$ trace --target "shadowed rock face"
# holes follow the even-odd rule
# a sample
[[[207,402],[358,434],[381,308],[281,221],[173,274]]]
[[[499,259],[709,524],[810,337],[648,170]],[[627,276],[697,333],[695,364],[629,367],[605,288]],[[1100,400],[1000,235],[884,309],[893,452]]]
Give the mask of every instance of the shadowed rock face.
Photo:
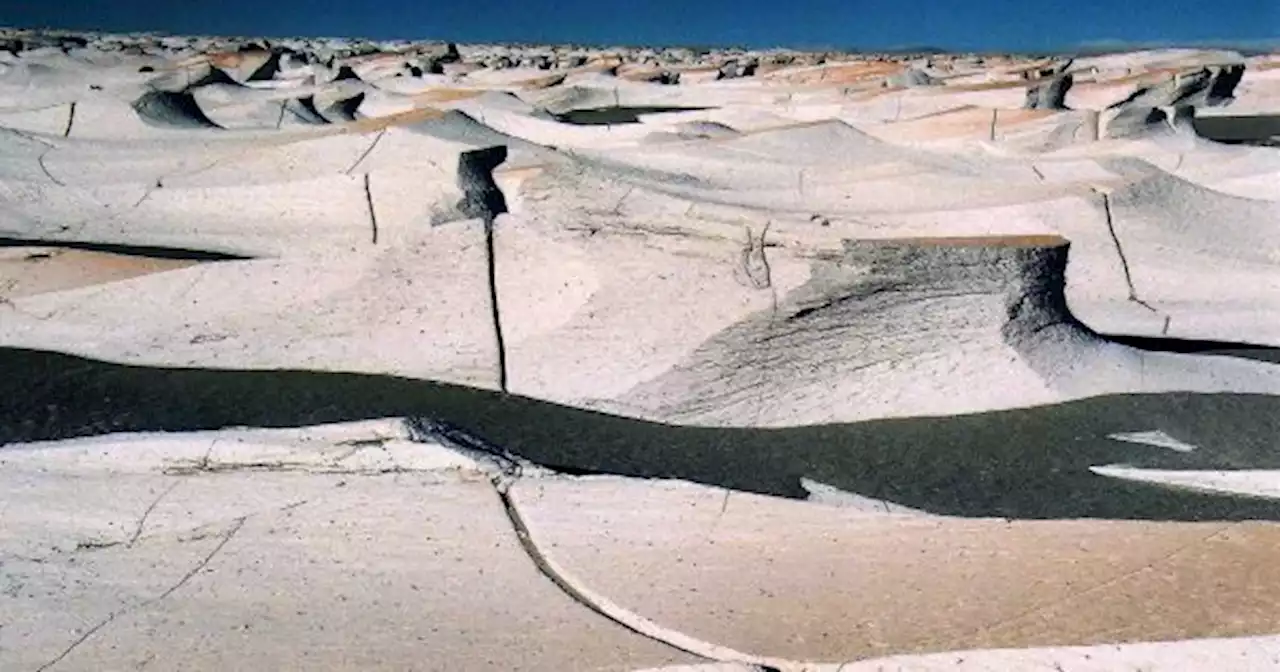
[[[1003,287],[1006,320],[1000,329],[1004,342],[1038,374],[1048,380],[1055,378],[1062,363],[1073,359],[1084,346],[1099,345],[1105,340],[1077,319],[1070,311],[1065,294],[1069,245],[1064,240],[1061,244],[1018,248],[991,255],[990,267]]]
[[[917,68],[912,67],[901,72],[886,79],[886,84],[891,87],[910,88],[930,86],[938,85],[938,81],[926,72]]]
[[[320,106],[312,97],[312,105],[319,115],[330,123],[342,123],[356,120],[356,113],[366,95],[362,92],[350,97],[336,100]]]
[[[735,60],[731,60],[722,65],[718,70],[717,79],[734,79],[754,76],[758,68],[758,61],[753,60],[742,62]]]
[[[1067,110],[1065,102],[1066,96],[1073,84],[1073,77],[1069,74],[1063,74],[1028,88],[1024,109]]]
[[[1165,124],[1173,130],[1191,131],[1190,123],[1196,107],[1205,106],[1215,107],[1227,104],[1234,99],[1234,91],[1244,75],[1245,65],[1212,66],[1186,73],[1180,73],[1161,83],[1137,89],[1133,94],[1107,108],[1106,137],[1121,138],[1142,135]]]
[[[462,153],[459,157],[457,179],[458,187],[463,190],[464,196],[457,206],[460,212],[470,218],[481,218],[491,223],[497,215],[508,212],[505,197],[494,180],[492,173],[494,169],[505,161],[508,153],[506,146],[495,146]]]
[[[314,97],[310,96],[300,98],[287,100],[284,104],[284,109],[294,117],[298,122],[310,125],[324,125],[332,123],[324,117],[316,107]]]
[[[285,52],[279,49],[271,49],[264,62],[247,74],[244,81],[269,81],[274,79],[281,69],[281,59]]]
[[[202,128],[211,129],[221,128],[206,116],[190,93],[179,93],[164,91],[149,91],[137,99],[132,106],[142,120],[151,125],[167,128],[196,129]]]
[[[1206,102],[1211,106],[1217,106],[1228,102],[1234,99],[1234,93],[1235,89],[1241,81],[1245,72],[1245,65],[1238,65],[1226,68],[1218,72],[1217,76],[1212,78],[1206,97]]]

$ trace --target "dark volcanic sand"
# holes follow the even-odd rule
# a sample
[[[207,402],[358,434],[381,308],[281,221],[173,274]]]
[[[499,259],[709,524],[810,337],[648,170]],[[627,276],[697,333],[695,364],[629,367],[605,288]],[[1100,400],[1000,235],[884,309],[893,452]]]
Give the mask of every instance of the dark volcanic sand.
[[[1225,143],[1280,147],[1280,115],[1258,115],[1256,116],[1224,116],[1198,117],[1193,120],[1193,127],[1199,136]]]
[[[62,354],[0,348],[0,443],[59,439],[125,431],[180,431],[240,426],[287,427],[385,417],[425,416],[448,422],[537,463],[570,472],[672,478],[785,497],[805,497],[798,480],[804,476],[852,492],[942,514],[1028,518],[1087,517],[1186,520],[1280,519],[1280,502],[1203,494],[1114,480],[1089,473],[1089,466],[1120,463],[1149,468],[1198,469],[1280,468],[1280,398],[1257,395],[1160,394],[1107,396],[1051,406],[941,418],[914,418],[783,429],[720,429],[670,426],[587,411],[521,397],[432,382],[369,375],[291,371],[218,371],[120,366]],[[1201,449],[1186,454],[1106,439],[1109,433],[1160,430]]]
[[[611,107],[571,110],[554,116],[559,122],[580,125],[598,125],[639,123],[639,117],[643,115],[661,113],[704,110],[710,108],[700,107]]]

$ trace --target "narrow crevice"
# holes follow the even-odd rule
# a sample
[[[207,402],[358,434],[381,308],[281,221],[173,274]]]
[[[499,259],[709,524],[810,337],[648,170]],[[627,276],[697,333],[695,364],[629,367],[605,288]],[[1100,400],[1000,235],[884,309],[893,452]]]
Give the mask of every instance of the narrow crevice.
[[[760,290],[772,288],[771,270],[765,248],[765,238],[772,223],[767,221],[758,237],[751,230],[749,226],[745,227],[747,240],[740,250],[740,268],[746,280],[745,284],[752,288]]]
[[[77,103],[74,101],[69,104],[69,113],[67,123],[63,135],[64,138],[69,137],[72,131],[75,118]]]
[[[996,139],[996,131],[998,119],[998,109],[993,108],[989,128],[989,141],[994,142]]]
[[[491,316],[495,337],[497,353],[497,369],[499,390],[504,393],[508,392],[508,378],[506,344],[502,326],[496,270],[495,240],[494,231],[494,221],[492,217],[487,217],[484,221],[487,275]]]
[[[129,539],[126,543],[126,547],[132,548],[141,537],[145,529],[146,524],[150,516],[164,498],[180,485],[182,481],[176,481],[158,495],[144,511],[137,521],[134,530]]]
[[[633,633],[687,654],[699,657],[711,662],[746,664],[762,672],[775,672],[800,666],[789,662],[769,661],[708,642],[703,642],[678,632],[668,630],[640,615],[611,604],[580,589],[540,549],[510,493],[511,486],[515,484],[514,480],[496,476],[493,480],[495,490],[521,547],[540,573],[571,599],[600,616]]]
[[[370,144],[358,158],[345,172],[345,174],[350,175],[372,152],[386,133],[386,129],[385,128],[381,130]]]
[[[497,368],[499,388],[502,393],[508,392],[508,376],[505,337],[502,329],[496,270],[495,240],[494,227],[497,216],[508,212],[505,196],[494,179],[493,170],[507,159],[508,151],[506,145],[498,145],[462,153],[458,158],[457,183],[464,195],[456,207],[457,211],[465,217],[482,219],[484,227],[487,275],[490,308],[497,349]]]
[[[49,149],[57,148],[57,145],[39,137],[23,131],[16,129],[0,126],[0,132],[11,134],[25,140],[39,144]]]
[[[370,219],[371,231],[371,241],[375,246],[378,242],[378,237],[379,231],[375,208],[370,183],[371,177],[369,173],[364,173],[363,185]]]
[[[621,209],[627,198],[629,198],[636,188],[634,185],[629,188],[617,202],[609,213],[615,216],[621,216]]]
[[[162,178],[158,178],[151,187],[145,189],[143,194],[131,207],[131,209],[135,209],[139,207],[150,198],[154,190],[163,188]]]
[[[1128,292],[1127,299],[1159,315],[1160,311],[1138,297],[1132,279],[1131,270],[1115,227],[1109,194],[1098,191],[1103,203],[1105,218],[1109,233],[1120,260]]]
[[[425,416],[412,416],[405,419],[405,427],[412,442],[438,444],[473,460],[482,473],[487,474],[520,546],[538,571],[570,599],[611,622],[637,635],[662,644],[675,650],[713,662],[745,664],[763,672],[772,672],[801,667],[789,661],[774,662],[693,638],[682,633],[664,628],[649,620],[583,588],[541,550],[511,494],[511,489],[523,478],[556,477],[570,474],[529,461],[457,425]],[[602,473],[589,469],[579,475]]]
[[[51,148],[40,154],[37,159],[37,162],[41,170],[48,179],[58,186],[66,188],[67,184],[56,177],[50,172],[45,162],[45,157],[53,148]]]
[[[247,520],[247,516],[234,519],[232,524],[221,536],[219,543],[176,582],[160,594],[133,605],[111,612],[102,620],[84,632],[55,657],[37,668],[35,672],[44,672],[56,666],[97,633],[120,617],[149,607],[166,599],[184,586],[210,563],[242,528]]]

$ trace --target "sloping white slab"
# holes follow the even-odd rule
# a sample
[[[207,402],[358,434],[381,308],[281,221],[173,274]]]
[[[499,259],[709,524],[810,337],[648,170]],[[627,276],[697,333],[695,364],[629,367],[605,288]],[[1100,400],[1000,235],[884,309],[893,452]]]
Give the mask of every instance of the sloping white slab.
[[[1197,446],[1180,441],[1161,430],[1110,434],[1108,438],[1119,441],[1163,448],[1182,453],[1188,453],[1196,450]]]
[[[1280,471],[1274,470],[1205,470],[1201,471],[1187,470],[1164,470],[1135,468],[1122,465],[1091,466],[1091,472],[1104,476],[1126,480],[1157,484],[1215,493],[1235,494],[1244,496],[1276,498],[1280,497]]]

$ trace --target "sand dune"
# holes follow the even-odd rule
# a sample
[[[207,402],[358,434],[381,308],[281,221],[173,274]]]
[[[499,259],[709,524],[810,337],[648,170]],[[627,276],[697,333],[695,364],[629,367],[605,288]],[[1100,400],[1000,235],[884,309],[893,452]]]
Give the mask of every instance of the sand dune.
[[[1156,50],[1064,60],[1002,56],[831,54],[138,36],[70,36],[8,30],[0,61],[0,440],[0,635],[0,668],[309,666],[330,669],[789,669],[1090,669],[1130,663],[1156,669],[1271,669],[1275,662],[1276,420],[1280,383],[1280,159],[1265,116],[1280,114],[1275,58],[1204,50]]]

